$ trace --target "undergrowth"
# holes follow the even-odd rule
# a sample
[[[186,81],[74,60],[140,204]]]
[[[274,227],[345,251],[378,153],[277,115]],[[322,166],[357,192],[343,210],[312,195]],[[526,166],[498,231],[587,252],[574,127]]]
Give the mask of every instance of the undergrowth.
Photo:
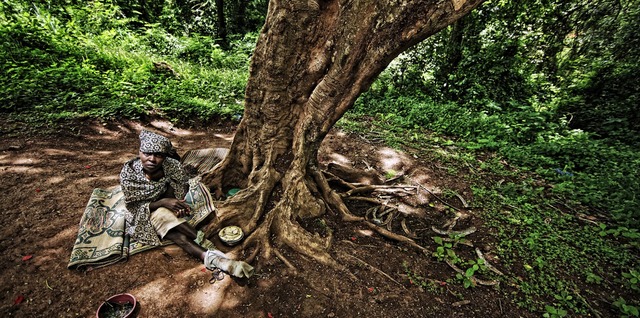
[[[217,116],[229,118],[242,114],[242,100],[248,74],[248,63],[255,36],[250,34],[232,43],[232,51],[223,51],[210,37],[176,37],[157,27],[148,29],[144,32],[129,30],[123,27],[129,21],[120,15],[118,7],[94,2],[85,7],[65,10],[64,19],[35,5],[2,2],[0,19],[0,111],[34,117],[53,122],[61,120],[86,117],[105,119],[120,117],[133,118],[149,115],[162,116],[176,121],[207,120]]]
[[[563,183],[576,183],[576,176],[564,165],[560,171],[554,169],[559,159],[534,153],[535,147],[516,148],[511,143],[487,152],[484,148],[469,148],[470,142],[463,138],[452,139],[428,131],[420,126],[402,127],[392,116],[379,115],[377,121],[361,122],[358,115],[351,114],[342,119],[339,125],[341,129],[369,136],[381,137],[388,144],[401,148],[407,146],[414,152],[444,163],[452,173],[471,184],[474,199],[472,205],[482,210],[482,218],[487,228],[491,228],[496,240],[495,251],[507,275],[501,278],[503,284],[515,290],[511,296],[521,307],[542,313],[546,317],[562,317],[570,315],[590,315],[599,314],[587,298],[601,297],[600,291],[607,289],[612,312],[628,313],[637,308],[638,254],[640,250],[640,235],[636,228],[623,225],[631,222],[620,223],[590,206],[567,190]],[[530,157],[536,155],[549,162],[546,167],[551,173],[545,173],[545,169],[535,169],[507,154],[507,150],[519,152],[521,156],[529,150]],[[442,243],[433,255],[440,261],[455,254],[451,244]],[[597,147],[602,145],[588,144],[586,137],[583,146]],[[460,284],[469,283],[459,273]],[[633,155],[628,149],[623,155]],[[621,283],[625,286],[621,290],[617,288]]]

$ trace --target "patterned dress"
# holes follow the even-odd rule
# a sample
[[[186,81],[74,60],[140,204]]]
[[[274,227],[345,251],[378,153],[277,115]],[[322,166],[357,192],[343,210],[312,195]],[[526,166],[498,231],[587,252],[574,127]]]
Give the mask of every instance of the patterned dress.
[[[125,202],[127,210],[125,214],[126,227],[124,232],[133,238],[142,243],[155,246],[161,245],[160,239],[150,220],[151,212],[149,208],[149,204],[160,199],[167,190],[169,185],[174,189],[175,197],[179,199],[183,199],[188,189],[188,178],[181,165],[177,160],[167,157],[163,163],[164,177],[156,181],[148,180],[145,176],[141,162],[139,158],[132,159],[125,164],[120,174],[120,181],[125,198]]]

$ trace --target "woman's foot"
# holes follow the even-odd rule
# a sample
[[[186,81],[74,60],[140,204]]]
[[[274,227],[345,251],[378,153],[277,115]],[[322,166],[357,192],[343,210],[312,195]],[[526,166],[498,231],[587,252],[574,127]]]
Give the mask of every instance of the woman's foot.
[[[208,250],[205,254],[204,260],[204,264],[206,268],[213,271],[216,267],[234,276],[242,278],[243,277],[251,277],[254,273],[254,268],[250,265],[242,261],[237,261],[227,258],[225,254],[218,250]]]

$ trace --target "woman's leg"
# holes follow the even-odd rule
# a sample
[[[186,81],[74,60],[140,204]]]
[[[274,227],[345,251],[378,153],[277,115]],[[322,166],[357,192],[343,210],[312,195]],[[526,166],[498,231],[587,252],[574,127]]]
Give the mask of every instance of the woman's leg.
[[[194,242],[190,237],[178,230],[179,226],[170,230],[164,237],[166,239],[171,240],[191,255],[203,261],[206,251],[204,248]]]
[[[189,223],[185,222],[180,224],[172,229],[173,230],[177,231],[187,236],[189,239],[194,240],[197,238],[197,230],[190,225]]]

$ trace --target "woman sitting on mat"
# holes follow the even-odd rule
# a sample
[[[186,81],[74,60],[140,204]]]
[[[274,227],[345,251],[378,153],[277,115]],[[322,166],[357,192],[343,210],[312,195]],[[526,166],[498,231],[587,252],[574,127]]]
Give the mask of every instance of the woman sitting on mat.
[[[212,270],[218,268],[236,277],[250,277],[253,273],[253,267],[244,262],[231,260],[218,250],[208,250],[197,243],[203,241],[202,233],[197,232],[183,217],[189,215],[191,210],[184,198],[188,190],[188,178],[179,161],[168,156],[172,151],[172,144],[166,137],[144,130],[140,133],[140,144],[139,157],[126,162],[120,174],[120,180],[127,210],[125,214],[126,224],[126,234],[142,243],[154,246],[161,246],[161,239],[171,240],[191,255],[201,259],[207,269]]]

